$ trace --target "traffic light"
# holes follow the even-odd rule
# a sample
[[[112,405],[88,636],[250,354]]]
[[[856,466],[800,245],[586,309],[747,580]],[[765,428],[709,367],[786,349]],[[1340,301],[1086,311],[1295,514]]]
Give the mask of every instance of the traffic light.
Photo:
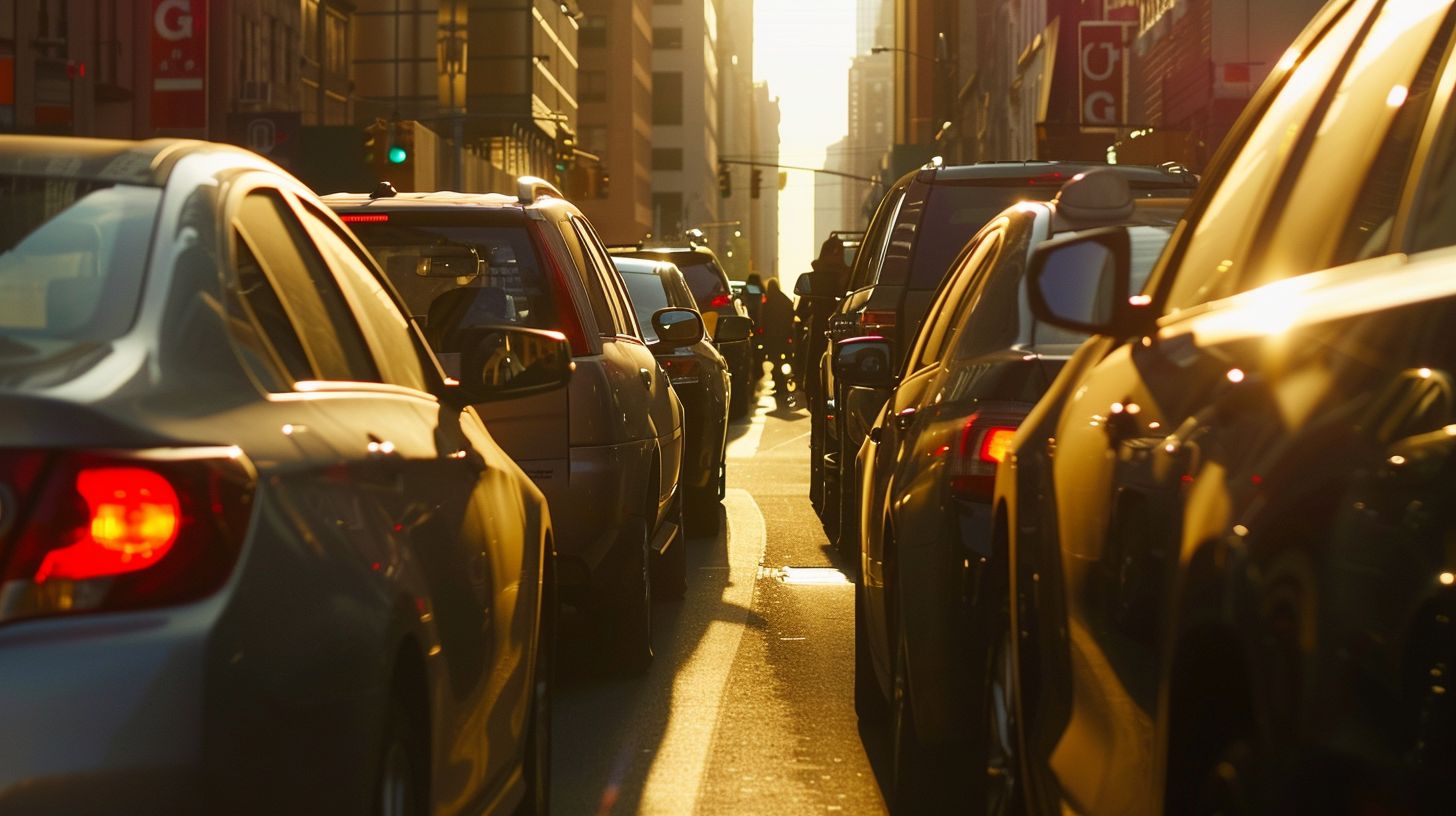
[[[727,198],[732,196],[732,181],[730,169],[728,165],[720,163],[718,169],[718,184],[721,198]]]
[[[750,190],[751,198],[756,199],[760,197],[762,185],[762,170],[756,167],[751,170],[750,185]]]
[[[558,125],[556,133],[556,145],[555,168],[560,173],[566,172],[574,163],[577,143],[575,134],[563,125]]]
[[[391,126],[381,118],[364,127],[363,146],[363,159],[366,167],[377,171],[386,163],[385,153],[390,137],[389,131]]]
[[[386,153],[386,159],[389,165],[401,168],[411,163],[414,153],[415,122],[410,120],[391,123],[390,128],[388,146]]]

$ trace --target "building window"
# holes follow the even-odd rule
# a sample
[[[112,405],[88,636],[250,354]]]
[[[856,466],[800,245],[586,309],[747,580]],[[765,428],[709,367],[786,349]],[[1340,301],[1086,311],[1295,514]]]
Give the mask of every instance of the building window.
[[[579,76],[579,96],[581,102],[597,102],[606,101],[608,93],[608,80],[606,71],[580,71]]]
[[[598,125],[583,125],[580,130],[580,142],[582,149],[599,157],[604,156],[607,151],[608,141],[608,130],[606,126]]]
[[[315,63],[319,62],[318,35],[318,23],[319,5],[318,0],[305,0],[302,11],[302,53],[305,58]]]
[[[651,170],[678,171],[683,169],[683,150],[679,148],[654,148],[651,152]]]
[[[326,68],[330,73],[342,75],[348,72],[347,46],[348,38],[348,23],[347,18],[330,10],[326,15],[325,28],[325,34]]]
[[[679,27],[653,28],[653,47],[657,49],[676,50],[683,48],[683,30]]]
[[[652,123],[656,125],[680,125],[683,121],[683,77],[681,72],[653,72]]]
[[[579,47],[583,48],[594,47],[605,47],[607,43],[607,18],[603,16],[588,16],[582,20],[579,32]]]

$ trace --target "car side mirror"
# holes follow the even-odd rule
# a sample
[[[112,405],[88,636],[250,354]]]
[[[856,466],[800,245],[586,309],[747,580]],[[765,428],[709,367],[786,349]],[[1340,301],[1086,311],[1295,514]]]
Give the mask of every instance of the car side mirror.
[[[716,329],[713,334],[713,340],[715,344],[721,344],[745,341],[752,335],[753,324],[750,318],[739,315],[723,315],[718,319]]]
[[[567,385],[575,366],[568,341],[562,333],[512,326],[480,326],[461,330],[462,352],[460,357],[458,384],[451,387],[446,400],[459,406],[520,398],[547,392]]]
[[[652,328],[658,339],[657,348],[664,349],[674,349],[694,345],[706,336],[703,320],[695,310],[678,307],[667,307],[656,311],[651,318]]]
[[[799,297],[808,298],[816,297],[813,291],[813,272],[806,273],[801,273],[796,280],[794,288],[794,294]]]
[[[1125,227],[1108,227],[1085,231],[1042,243],[1032,255],[1028,275],[1029,304],[1035,318],[1052,325],[1088,334],[1116,335],[1127,328],[1133,307],[1129,300],[1131,256],[1129,235]]]
[[[895,383],[895,369],[892,343],[884,338],[872,336],[846,339],[835,344],[833,362],[833,372],[836,379],[849,386],[878,389],[892,388]]]

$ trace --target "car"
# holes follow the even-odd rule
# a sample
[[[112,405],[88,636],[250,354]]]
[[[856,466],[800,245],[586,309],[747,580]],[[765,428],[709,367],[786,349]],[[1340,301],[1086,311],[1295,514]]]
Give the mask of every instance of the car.
[[[761,379],[761,373],[765,355],[762,337],[763,331],[759,318],[759,313],[763,304],[764,291],[756,276],[750,276],[752,280],[730,280],[730,287],[735,297],[743,303],[747,316],[753,324],[752,356],[750,372],[750,378],[755,374],[759,375],[757,379]]]
[[[716,255],[710,247],[691,239],[686,246],[648,246],[644,244],[611,247],[613,256],[632,257],[670,262],[679,268],[691,290],[698,308],[707,323],[710,335],[715,329],[714,322],[718,316],[738,315],[746,317],[749,313],[741,295],[736,295]],[[726,355],[732,375],[733,390],[729,416],[732,420],[747,416],[754,401],[757,382],[763,375],[753,369],[753,349],[745,344]]]
[[[508,326],[478,333],[470,353],[480,364],[447,381],[390,285],[346,228],[300,183],[255,153],[202,141],[0,136],[0,417],[0,709],[8,738],[0,749],[0,811],[18,813],[364,812],[547,809],[555,564],[550,514],[542,494],[499,447],[470,404],[527,393],[559,391],[571,374],[565,339],[553,333]],[[525,364],[507,369],[489,365],[514,349]]]
[[[850,272],[865,238],[865,231],[832,231],[821,245],[819,255],[811,264],[812,274],[799,276],[795,283],[796,313],[799,319],[799,358],[794,362],[803,388],[805,407],[810,415],[810,501],[817,515],[825,516],[823,497],[823,441],[825,424],[834,418],[825,411],[824,378],[819,370],[828,344],[828,322],[847,287]]]
[[[987,718],[974,776],[986,787],[986,811],[1159,813],[1446,812],[1456,791],[1456,711],[1450,704],[1456,581],[1452,558],[1456,369],[1450,332],[1456,324],[1455,110],[1451,98],[1455,17],[1449,4],[1332,1],[1317,14],[1263,83],[1211,164],[1198,194],[1144,288],[1130,274],[1128,234],[1116,228],[1054,240],[1037,249],[1029,273],[1031,305],[1040,320],[1095,336],[1076,353],[1012,439],[995,482],[990,584],[1007,592],[980,682]]]
[[[542,180],[524,176],[515,194],[397,193],[386,186],[372,194],[333,194],[323,198],[356,233],[400,292],[448,372],[463,366],[462,343],[481,327],[510,325],[562,332],[570,342],[575,373],[567,389],[480,406],[481,415],[506,450],[544,492],[554,515],[562,600],[593,613],[610,660],[629,673],[645,671],[652,658],[652,598],[677,598],[685,592],[680,476],[683,444],[682,405],[640,333],[625,286],[591,224],[555,187]]]
[[[698,314],[694,299],[680,271],[672,263],[616,256],[613,260],[628,289],[641,330],[683,404],[685,432],[683,473],[681,479],[689,531],[695,535],[716,534],[720,523],[720,502],[726,492],[726,441],[731,384],[728,365],[720,349],[735,343],[745,345],[749,342],[752,323],[738,314],[719,317],[711,343],[705,336],[689,347],[664,344],[656,327],[671,310],[686,310]]]
[[[988,641],[982,607],[997,609],[1004,600],[983,593],[992,532],[990,498],[998,459],[1020,422],[1086,336],[1039,322],[1030,314],[1024,281],[1030,254],[1049,238],[1112,225],[1126,225],[1133,242],[1133,276],[1146,279],[1188,199],[1136,199],[1117,168],[1093,168],[1070,179],[1051,202],[1022,202],[992,219],[955,259],[898,375],[890,364],[897,354],[887,339],[853,338],[839,343],[836,378],[849,390],[871,388],[889,395],[858,456],[861,505],[856,614],[856,702],[861,718],[888,719],[892,760],[890,801],[897,812],[970,807],[964,765],[980,732],[978,696],[967,694]]]
[[[952,261],[970,238],[1000,211],[1021,200],[1049,200],[1067,180],[1081,172],[1106,165],[1061,161],[988,162],[950,167],[935,160],[899,179],[882,198],[851,269],[848,287],[827,323],[830,343],[850,337],[872,335],[889,339],[902,359]],[[818,459],[817,478],[810,488],[820,494],[820,511],[828,534],[843,552],[853,553],[857,537],[859,498],[852,493],[859,477],[854,472],[854,457],[881,405],[873,398],[846,403],[847,392],[833,381],[831,359],[826,351],[808,374],[821,376],[822,409],[811,416],[811,461]],[[1198,177],[1177,166],[1148,167],[1120,165],[1136,195],[1143,197],[1185,196],[1196,187]],[[817,296],[812,273],[796,283],[800,296]]]

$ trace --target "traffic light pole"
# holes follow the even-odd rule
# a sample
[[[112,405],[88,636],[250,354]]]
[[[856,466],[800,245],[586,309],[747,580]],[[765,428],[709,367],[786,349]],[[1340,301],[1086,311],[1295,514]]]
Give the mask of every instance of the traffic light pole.
[[[764,167],[782,170],[797,170],[858,180],[873,183],[880,183],[880,179],[862,176],[819,168],[791,165],[787,165],[771,162],[763,162],[740,159],[720,159],[718,164],[725,165],[740,165],[754,167]]]

